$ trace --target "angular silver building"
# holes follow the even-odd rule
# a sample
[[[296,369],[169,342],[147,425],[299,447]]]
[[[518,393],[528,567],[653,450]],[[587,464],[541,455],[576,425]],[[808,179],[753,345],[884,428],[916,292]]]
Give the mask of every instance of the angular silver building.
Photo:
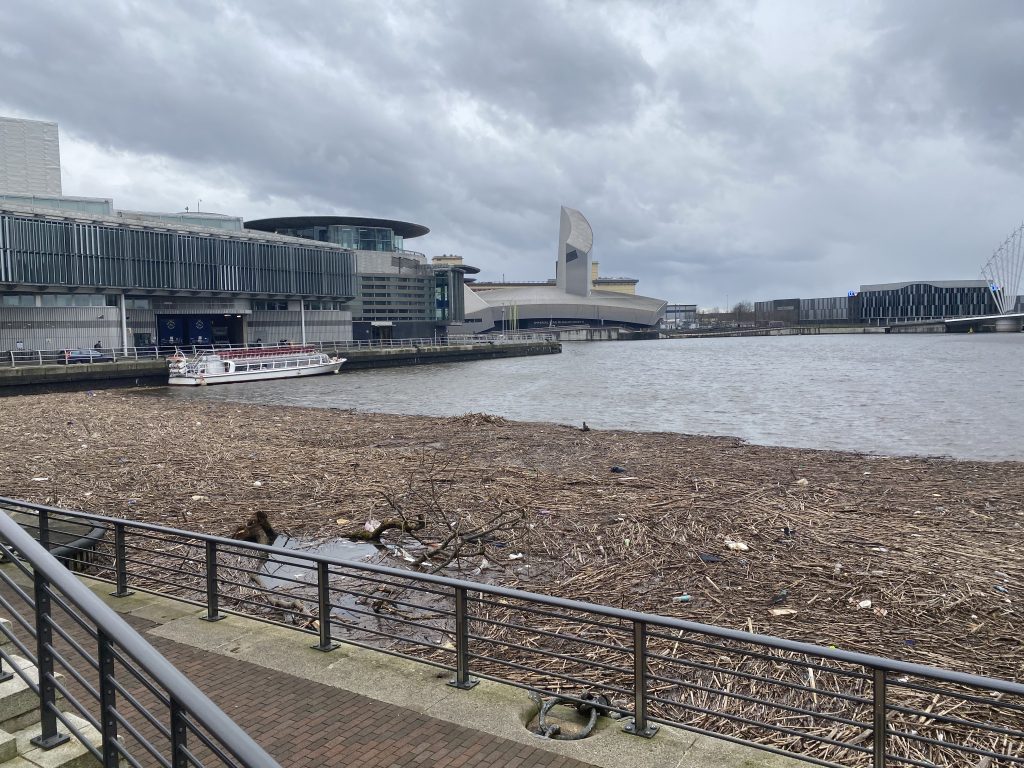
[[[57,123],[5,117],[0,117],[0,193],[30,196],[59,196],[62,192],[58,128]]]
[[[664,318],[667,301],[618,290],[601,290],[591,256],[594,241],[592,227],[580,211],[562,206],[561,211],[555,280],[536,283],[485,283],[466,286],[465,309],[465,332],[484,332],[492,330],[534,330],[577,327],[596,327],[613,326],[630,329],[644,329],[658,326]]]

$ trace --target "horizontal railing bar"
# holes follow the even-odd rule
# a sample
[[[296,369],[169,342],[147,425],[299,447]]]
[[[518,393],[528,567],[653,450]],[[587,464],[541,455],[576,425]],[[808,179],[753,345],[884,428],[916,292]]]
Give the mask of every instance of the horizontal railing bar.
[[[81,732],[70,720],[67,715],[58,708],[55,704],[48,702],[45,707],[53,713],[60,722],[67,728],[80,744],[98,760],[102,763],[102,756],[100,752]],[[85,718],[95,727],[97,727],[90,718]]]
[[[116,646],[111,646],[111,652],[114,660],[120,663],[122,669],[129,674],[152,694],[164,708],[170,709],[170,698],[156,685],[145,676],[140,670],[136,669],[135,664],[129,659],[119,652]]]
[[[49,651],[60,664],[86,691],[93,699],[99,701],[99,692],[84,675],[80,672],[61,653],[52,647],[52,645],[47,646]]]
[[[861,680],[870,681],[871,676],[861,672],[832,667],[806,660],[789,659],[785,657],[748,648],[734,648],[730,646],[689,638],[674,637],[657,633],[653,633],[648,636],[671,642],[686,645],[693,645],[722,653],[745,657],[756,658],[761,660],[786,664],[803,668],[810,668],[827,673]],[[815,654],[804,654],[813,656]]]
[[[123,697],[130,703],[137,713],[147,720],[163,737],[170,739],[170,732],[167,726],[161,722],[115,677],[109,681],[115,688],[119,695]]]
[[[675,666],[697,669],[717,674],[760,682],[770,685],[780,685],[792,690],[797,690],[819,696],[824,696],[862,705],[870,705],[873,701],[868,698],[817,687],[811,687],[800,683],[784,682],[778,679],[756,674],[689,660],[657,654],[649,653],[647,658],[660,660]]]
[[[407,636],[390,633],[363,626],[348,626],[339,622],[332,617],[331,622],[331,627],[345,627],[354,632],[359,632],[402,642],[436,651],[447,653],[455,653],[455,649],[449,649],[441,647],[435,644],[420,640],[416,640]],[[347,642],[343,636],[336,636],[332,633],[333,638]],[[432,630],[446,634],[452,634],[441,630]]]
[[[956,725],[960,725],[984,731],[1002,734],[1024,739],[1024,731],[1019,731],[980,721],[969,720],[931,712],[887,704],[887,711],[897,712],[911,716]]]
[[[0,594],[0,604],[8,614],[15,618],[25,632],[26,631],[34,640],[36,635],[36,630],[35,626],[22,616],[7,599],[3,594]],[[34,613],[34,604],[31,608]]]
[[[547,617],[576,624],[588,626],[595,626],[629,634],[632,630],[622,625],[604,622],[593,619],[570,616],[564,613],[550,611],[526,605],[515,605],[505,602],[472,597],[467,595],[467,601],[507,609],[512,611]],[[577,612],[583,612],[579,609],[573,609]]]
[[[555,696],[569,703],[573,703],[593,705],[593,701],[574,696],[568,693],[553,691],[549,689],[520,681],[509,679],[481,670],[473,670],[473,677],[494,682],[505,684],[523,690],[531,691],[541,696]],[[619,707],[609,702],[607,706],[602,705],[603,709],[625,715],[632,715],[631,711],[623,707]]]
[[[746,694],[731,692],[725,689],[721,689],[671,678],[650,675],[649,679],[655,681],[669,684],[690,690],[694,690],[764,706],[768,708],[776,709],[814,718],[821,718],[864,729],[870,729],[872,724],[855,720],[836,714],[830,713],[820,710],[808,710],[797,706],[784,704],[770,699],[763,699]]]
[[[907,682],[902,683],[897,680],[892,680],[887,684],[893,688],[901,688],[970,702],[995,708],[1004,708],[1024,712],[1024,701],[1020,704],[970,693],[952,691],[927,685],[923,685]]]
[[[510,661],[476,653],[469,653],[470,659],[490,662],[497,665],[516,669],[534,674],[574,683],[582,686],[612,691],[624,695],[632,695],[632,690],[606,683],[584,679],[547,669],[532,667]],[[509,679],[504,682],[511,682]]]
[[[868,748],[854,745],[824,736],[815,736],[806,732],[786,726],[776,725],[719,710],[711,710],[682,702],[669,700],[658,696],[650,695],[649,700],[654,702],[715,718],[719,718],[742,724],[757,729],[762,729],[782,733],[799,738],[812,740],[833,746],[869,754],[873,751]]]
[[[147,670],[195,719],[221,739],[227,749],[239,759],[251,766],[276,766],[275,762],[236,724],[218,708],[183,674],[166,660],[121,617],[95,595],[12,519],[5,514],[0,514],[0,535],[30,561],[37,572],[42,572],[52,587],[58,590],[80,610],[91,618],[98,628],[112,640],[139,665]]]
[[[189,733],[197,737],[202,744],[212,751],[221,761],[228,765],[232,765],[233,761],[199,728],[198,728],[190,720],[186,718],[186,727]]]
[[[566,635],[536,627],[531,627],[513,622],[505,622],[476,615],[472,615],[468,617],[472,621],[499,627],[512,629],[526,633],[541,635],[557,639],[561,639],[594,647],[601,648],[632,657],[632,647],[618,646],[600,641],[573,635]]]
[[[370,563],[355,563],[324,555],[306,553],[299,550],[287,550],[288,557],[349,569],[413,580],[518,600],[633,622],[714,637],[876,669],[1024,696],[1024,684],[901,661],[858,652],[846,651],[807,643],[624,609],[604,606],[483,583],[454,579],[434,574],[411,573],[407,570]],[[42,510],[112,525],[116,523],[135,530],[153,531],[197,541],[210,541],[229,547],[242,547],[237,540],[146,523],[29,503],[0,496],[0,504],[12,505],[21,509]],[[254,551],[281,554],[281,548],[255,543],[246,543],[244,548]]]
[[[926,743],[930,745],[943,747],[954,751],[965,752],[979,756],[997,758],[1020,763],[1024,763],[1024,758],[1014,756],[1003,753],[997,753],[963,744],[934,738],[908,732],[887,728],[885,734],[904,738],[911,741]]]
[[[720,739],[737,744],[752,747],[767,752],[791,758],[794,757],[794,753],[765,744],[744,739],[695,726],[659,717],[648,715],[648,721],[682,729],[687,731]],[[827,768],[847,768],[844,765],[807,755],[800,754],[799,760]],[[871,750],[857,750],[868,754]]]
[[[62,682],[54,677],[51,681],[59,695],[64,698],[65,703],[69,703],[78,713],[83,718],[93,727],[99,729],[99,721],[79,699],[74,696]]]
[[[470,638],[477,641],[500,645],[507,648],[517,648],[528,654],[535,654],[544,658],[555,658],[586,666],[588,668],[596,668],[628,675],[632,674],[632,669],[592,660],[585,660],[577,656],[570,655],[509,642],[495,638],[490,638],[471,634]]]
[[[166,768],[170,768],[171,763],[163,754],[160,749],[141,734],[137,728],[119,711],[115,709],[113,713],[120,726],[126,729],[134,740],[162,765]],[[121,744],[124,748],[124,753],[128,753],[126,745]]]
[[[21,657],[34,666],[37,664],[36,651],[31,649],[18,638],[10,634],[4,633],[15,647],[21,652]],[[16,671],[21,668],[15,663],[11,654],[8,654],[0,645],[0,657],[5,661]],[[32,687],[33,685],[26,677],[22,679]]]
[[[141,763],[130,754],[127,749],[119,740],[115,740],[114,747],[120,756],[120,759],[124,760],[130,764],[134,768],[144,768]],[[167,762],[160,762],[158,759],[158,764],[162,766],[162,768],[168,768]]]
[[[59,607],[68,618],[72,619],[91,639],[96,640],[97,636],[96,630],[86,622],[57,594],[49,590],[51,604]],[[48,624],[62,634],[67,640],[67,636],[54,619],[51,614],[45,617]],[[92,660],[92,655],[87,656]]]

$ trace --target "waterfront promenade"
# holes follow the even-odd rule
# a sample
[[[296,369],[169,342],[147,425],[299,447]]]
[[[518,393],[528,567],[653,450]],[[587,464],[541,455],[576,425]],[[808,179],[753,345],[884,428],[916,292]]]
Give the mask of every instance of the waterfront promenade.
[[[535,706],[523,690],[485,681],[466,692],[444,685],[448,674],[424,665],[345,645],[327,654],[311,649],[310,636],[234,615],[212,624],[200,620],[201,609],[143,592],[121,598],[110,597],[110,584],[83,578],[83,582],[122,616],[285,768],[327,767],[394,768],[710,768],[796,768],[807,763],[727,742],[664,728],[652,741],[624,734],[619,722],[605,718],[593,736],[579,742],[542,739],[525,728]],[[92,642],[77,626],[65,626],[86,647]],[[0,595],[18,605],[18,598],[4,586]],[[131,678],[121,677],[121,684],[131,686]],[[10,565],[6,573],[20,579]]]

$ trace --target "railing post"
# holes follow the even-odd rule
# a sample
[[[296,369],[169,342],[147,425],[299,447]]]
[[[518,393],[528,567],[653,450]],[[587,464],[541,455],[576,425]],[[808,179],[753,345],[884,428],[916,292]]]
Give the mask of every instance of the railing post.
[[[464,689],[469,689],[477,685],[478,681],[471,678],[469,670],[469,645],[468,604],[466,587],[457,587],[455,589],[455,636],[456,664],[455,677],[447,684],[453,687]]]
[[[873,757],[872,768],[886,768],[886,730],[887,726],[886,713],[887,671],[875,668],[873,672],[873,733],[872,737]]]
[[[38,525],[37,539],[40,545],[49,552],[50,549],[49,522],[49,514],[47,510],[39,508],[37,517]]]
[[[31,739],[31,743],[47,750],[69,741],[70,736],[58,732],[55,708],[56,696],[56,688],[54,678],[54,659],[52,651],[52,628],[50,623],[51,605],[48,581],[40,571],[34,570],[33,578],[37,645],[36,662],[39,685],[40,713],[41,732],[39,736]],[[44,530],[41,525],[40,535]]]
[[[176,699],[171,698],[170,705],[170,734],[171,758],[170,762],[171,768],[190,768],[190,763],[187,751],[187,723],[184,711]]]
[[[647,698],[646,686],[647,682],[647,654],[646,650],[647,628],[645,623],[641,621],[633,621],[634,700],[634,716],[632,721],[622,728],[625,732],[647,738],[653,737],[658,729],[658,725],[648,723],[646,710]]]
[[[115,567],[116,591],[109,594],[118,597],[125,597],[134,594],[127,586],[127,569],[125,535],[123,523],[115,523]]]
[[[103,768],[118,768],[120,758],[117,746],[116,689],[114,682],[114,658],[110,638],[100,630],[97,635],[98,649],[100,708],[100,721],[102,740]]]
[[[329,567],[327,562],[317,561],[317,570],[318,613],[319,629],[319,644],[311,647],[324,653],[335,649],[339,646],[332,642],[331,631],[331,610],[329,588]]]
[[[207,615],[201,618],[206,621],[214,622],[225,618],[219,614],[219,601],[217,567],[217,546],[215,541],[206,540],[206,571]]]

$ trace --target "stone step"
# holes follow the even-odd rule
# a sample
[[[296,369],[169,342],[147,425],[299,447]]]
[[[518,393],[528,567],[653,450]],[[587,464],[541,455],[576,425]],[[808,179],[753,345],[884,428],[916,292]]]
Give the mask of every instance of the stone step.
[[[12,679],[0,683],[0,729],[9,733],[21,730],[38,721],[39,699],[20,674],[15,673]],[[38,684],[38,673],[35,666],[29,661],[19,656],[13,656],[14,663],[34,684]],[[63,677],[59,672],[55,677],[61,681]],[[58,691],[57,702],[63,698]]]
[[[3,763],[4,768],[95,768],[100,764],[88,749],[72,735],[68,742],[48,750],[44,750],[31,743],[31,739],[40,736],[41,726],[37,723],[14,733],[18,755],[9,763]],[[102,741],[101,734],[84,719],[66,712],[66,717],[90,744],[99,749]],[[67,727],[58,721],[58,732],[68,733]]]

